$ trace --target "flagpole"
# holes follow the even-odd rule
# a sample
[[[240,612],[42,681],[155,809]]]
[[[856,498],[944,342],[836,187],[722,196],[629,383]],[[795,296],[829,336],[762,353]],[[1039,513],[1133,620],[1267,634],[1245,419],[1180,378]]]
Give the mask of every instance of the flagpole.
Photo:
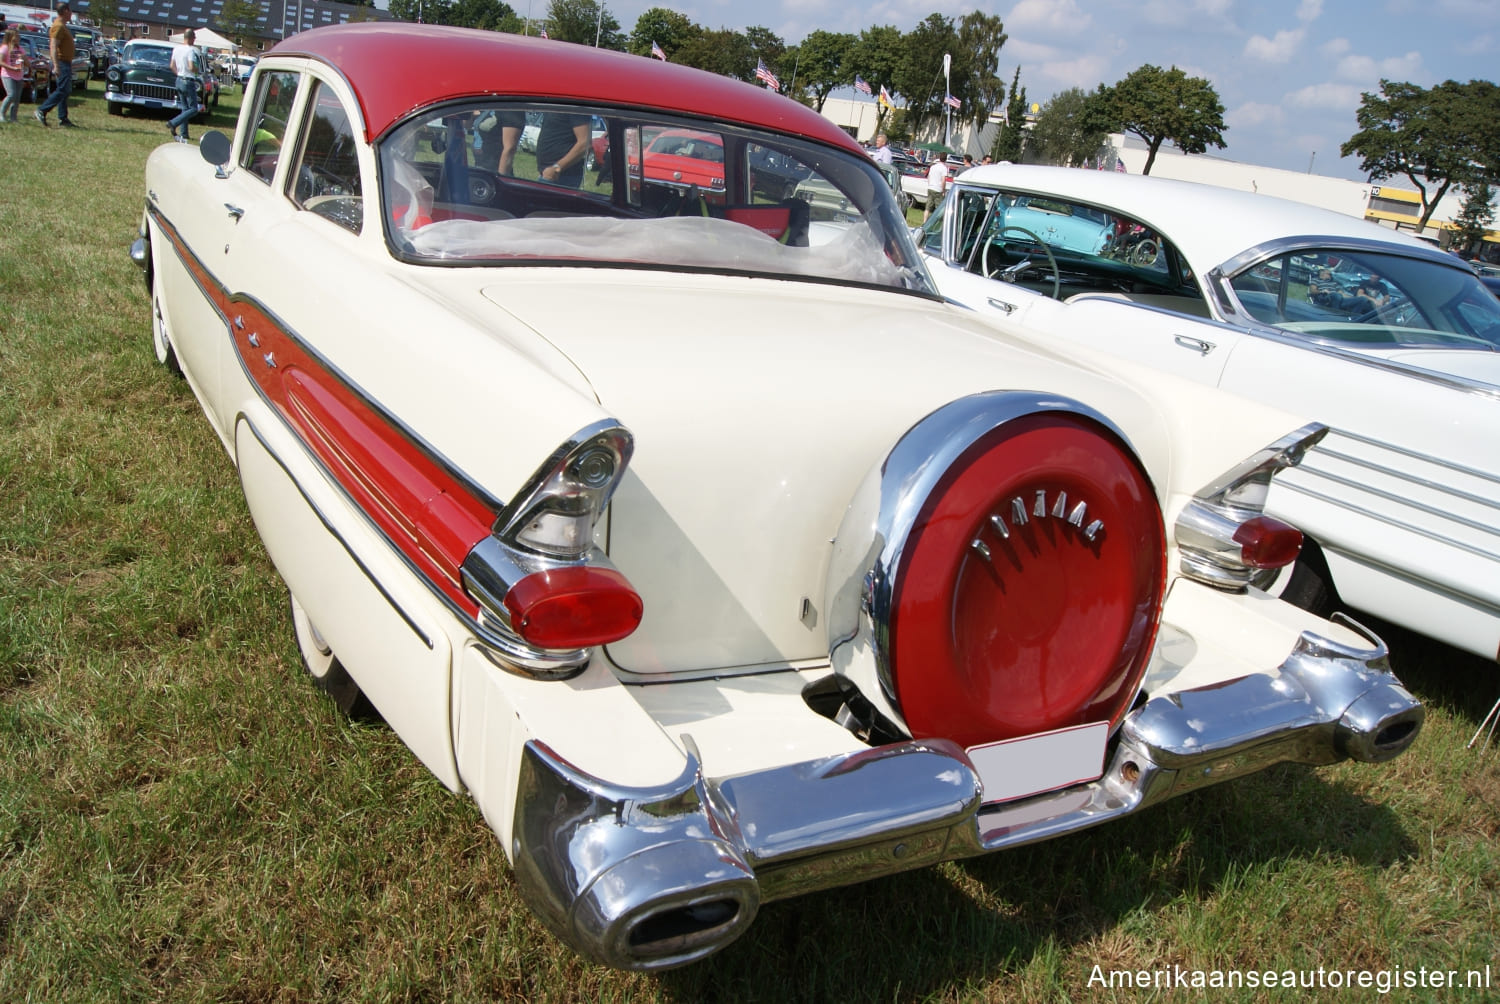
[[[596,39],[593,47],[598,47],[602,31],[602,23],[603,5],[602,0],[600,0],[598,8],[598,18],[596,26]]]
[[[945,113],[945,135],[944,146],[951,148],[951,136],[952,132],[951,125],[952,108],[946,98],[951,95],[951,54],[945,52],[943,62],[945,81],[945,99],[944,103]]]

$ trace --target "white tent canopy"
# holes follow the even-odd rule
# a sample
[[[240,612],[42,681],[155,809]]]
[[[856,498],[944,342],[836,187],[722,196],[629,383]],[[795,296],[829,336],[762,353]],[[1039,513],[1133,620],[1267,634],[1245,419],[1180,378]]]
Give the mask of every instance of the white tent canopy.
[[[210,28],[195,29],[195,45],[206,49],[217,50],[235,51],[239,48],[236,44]],[[184,33],[177,33],[170,37],[171,42],[180,43],[184,41]]]

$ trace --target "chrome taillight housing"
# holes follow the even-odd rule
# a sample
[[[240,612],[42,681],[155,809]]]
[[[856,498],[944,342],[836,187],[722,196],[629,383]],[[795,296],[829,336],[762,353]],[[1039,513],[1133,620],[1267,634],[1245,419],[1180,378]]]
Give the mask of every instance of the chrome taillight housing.
[[[1263,514],[1273,476],[1279,471],[1299,464],[1308,451],[1327,434],[1327,427],[1312,422],[1268,446],[1200,490],[1178,515],[1174,533],[1181,557],[1180,570],[1185,577],[1219,588],[1239,592],[1254,582],[1258,574],[1290,565],[1299,555],[1303,536],[1295,527]]]
[[[614,421],[604,421],[579,431],[549,458],[498,516],[491,535],[472,548],[461,567],[464,588],[478,603],[487,638],[507,668],[531,676],[556,679],[572,675],[586,666],[591,648],[620,640],[634,631],[643,616],[643,601],[594,541],[594,531],[626,469],[634,446],[630,433]]]

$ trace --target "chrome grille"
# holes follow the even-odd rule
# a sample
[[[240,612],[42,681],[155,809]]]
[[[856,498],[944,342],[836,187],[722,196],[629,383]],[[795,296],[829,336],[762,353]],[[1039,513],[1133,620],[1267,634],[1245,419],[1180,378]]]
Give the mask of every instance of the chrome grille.
[[[141,97],[168,102],[175,102],[178,98],[178,92],[175,86],[152,84],[128,83],[124,89],[130,94]]]

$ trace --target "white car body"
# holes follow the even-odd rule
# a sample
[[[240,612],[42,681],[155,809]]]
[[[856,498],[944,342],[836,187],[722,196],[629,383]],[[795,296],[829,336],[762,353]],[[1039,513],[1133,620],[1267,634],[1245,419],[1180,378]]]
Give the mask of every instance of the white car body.
[[[1387,314],[1388,322],[1332,323],[1332,338],[1317,321],[1293,319],[1314,309],[1297,300],[1314,269],[1291,266],[1284,323],[1270,323],[1274,303],[1252,286],[1280,290],[1280,256],[1293,263],[1327,259],[1323,251],[1347,249],[1342,266],[1357,258],[1405,270],[1413,289],[1436,280],[1463,288],[1464,310],[1481,317],[1485,297],[1464,263],[1405,235],[1344,215],[1254,194],[1108,172],[1003,165],[966,171],[922,241],[931,272],[944,295],[1015,335],[1065,351],[1071,347],[1098,350],[1314,417],[1334,430],[1300,467],[1277,478],[1267,510],[1297,525],[1319,544],[1338,597],[1349,605],[1491,659],[1500,651],[1500,345],[1426,330],[1411,310]],[[985,242],[965,257],[957,205],[975,207],[999,190],[1016,206],[1054,204],[1052,224],[1030,209],[1023,222],[1048,246],[1010,282],[984,276]],[[1146,253],[1162,254],[1152,268],[1186,267],[1180,287],[1147,293],[1138,273],[1103,279],[1103,259],[1081,249],[1097,213],[1136,225]],[[1055,296],[1046,251],[1058,262],[1063,280]],[[1030,238],[1012,229],[1013,257]],[[998,251],[989,259],[990,271],[1001,272]],[[1482,329],[1500,335],[1486,314]]]
[[[1070,832],[1278,761],[1389,760],[1416,737],[1423,711],[1390,673],[1379,639],[1246,589],[1249,557],[1229,535],[1245,528],[1283,545],[1296,535],[1259,517],[1256,486],[1301,456],[1322,431],[1272,408],[1224,409],[1221,393],[1146,371],[1115,376],[1005,337],[939,302],[883,179],[850,139],[816,115],[765,91],[657,61],[497,33],[367,23],[303,32],[262,57],[234,139],[162,146],[149,157],[142,237],[131,250],[151,284],[155,351],[182,371],[238,470],[254,522],[292,596],[293,627],[309,670],[330,691],[358,687],[437,778],[474,798],[513,862],[522,896],[561,939],[607,964],[648,970],[700,959],[742,933],[761,902]],[[468,165],[468,123],[535,108],[592,109],[612,132],[609,175],[576,188],[492,175]],[[969,604],[1014,580],[1011,617],[964,617],[979,652],[1021,635],[1035,664],[976,667],[977,687],[1013,686],[1044,725],[1005,730],[937,701],[919,727],[914,693],[969,682],[919,641],[960,645],[922,603],[929,587]],[[858,217],[818,242],[797,231],[797,200],[736,207],[754,144],[811,164],[854,199]],[[666,122],[722,131],[731,172],[719,202],[642,183],[640,136]],[[430,95],[385,85],[394,59],[460,68]],[[974,467],[1014,447],[1038,456],[992,485]],[[948,478],[1017,494],[992,513],[957,493]],[[891,625],[920,640],[898,655]],[[923,579],[913,570],[920,552],[939,570]],[[927,505],[955,508],[953,519],[920,516]]]

